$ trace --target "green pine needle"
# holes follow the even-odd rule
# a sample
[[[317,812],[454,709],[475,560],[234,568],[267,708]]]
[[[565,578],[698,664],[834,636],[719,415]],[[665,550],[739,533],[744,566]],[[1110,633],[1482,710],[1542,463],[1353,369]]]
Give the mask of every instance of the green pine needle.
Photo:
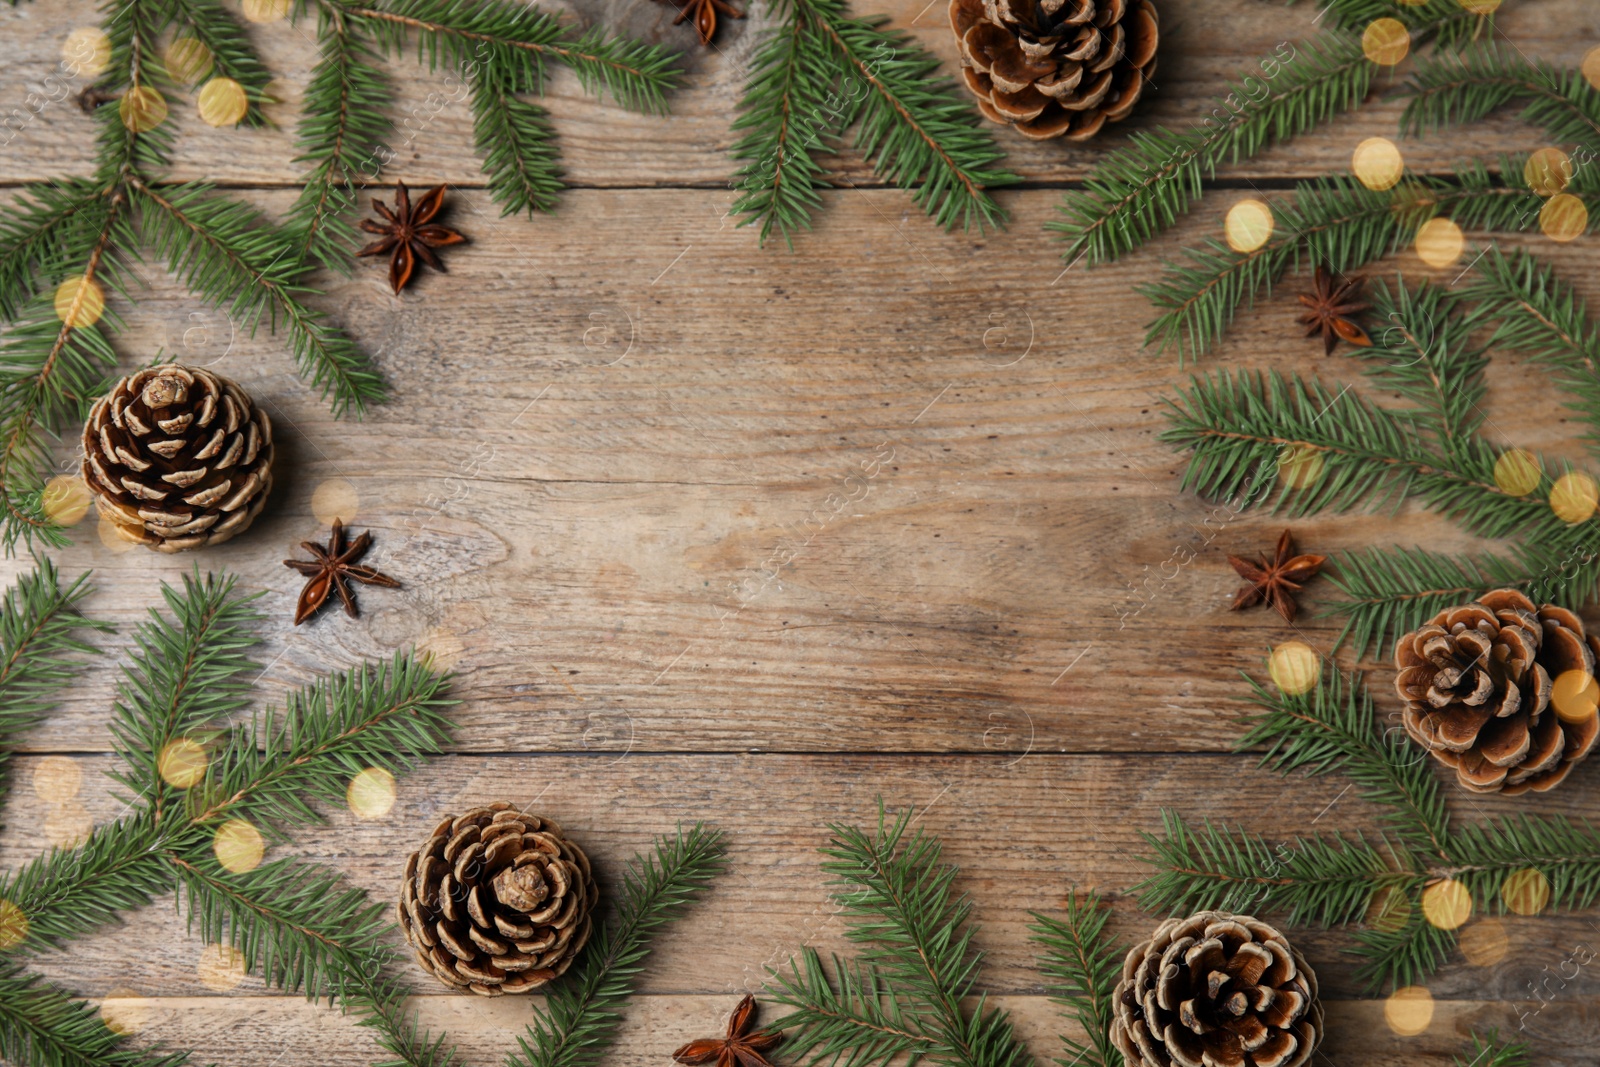
[[[1061,1037],[1068,1057],[1056,1060],[1063,1067],[1122,1067],[1122,1057],[1109,1038],[1113,1015],[1113,993],[1122,971],[1122,954],[1104,931],[1110,914],[1098,894],[1091,892],[1080,899],[1076,891],[1069,893],[1064,918],[1057,919],[1034,913],[1031,938],[1039,948],[1039,970],[1054,983],[1051,994],[1088,1038],[1083,1042]]]
[[[620,1021],[619,1009],[632,992],[657,934],[706,888],[724,866],[725,845],[722,832],[698,822],[686,830],[659,837],[651,854],[636,856],[624,874],[613,917],[590,941],[573,971],[551,990],[545,1010],[519,1039],[520,1052],[508,1056],[508,1067],[596,1067],[605,1062]]]
[[[1530,1067],[1532,1063],[1527,1045],[1517,1041],[1502,1041],[1496,1029],[1491,1028],[1484,1037],[1474,1033],[1470,1058],[1456,1056],[1453,1061],[1456,1067]]]
[[[93,1004],[73,998],[51,984],[21,971],[16,963],[8,961],[0,964],[0,1058],[10,1064],[31,1067],[179,1067],[188,1062],[188,1053],[162,1051],[160,1047],[126,1047],[120,1035],[109,1029]]]
[[[805,945],[789,963],[788,970],[771,969],[767,992],[773,1001],[792,1010],[769,1025],[784,1033],[784,1058],[801,1067],[865,1067],[883,1065],[902,1057],[910,1064],[936,1053],[940,1046],[920,1030],[892,986],[873,967],[861,961],[832,958],[831,977],[815,949]]]
[[[501,205],[503,215],[553,210],[562,185],[555,132],[546,109],[521,99],[507,86],[488,75],[473,79],[472,90],[475,142],[485,161],[483,170],[488,174],[491,197]]]
[[[1401,120],[1401,130],[1416,136],[1477,121],[1509,103],[1523,102],[1522,120],[1543,129],[1552,141],[1569,144],[1592,144],[1600,134],[1600,97],[1579,69],[1560,70],[1542,61],[1530,61],[1517,49],[1489,41],[1458,53],[1438,52],[1421,63],[1406,89],[1409,98]]]
[[[176,35],[195,39],[206,48],[211,61],[208,77],[228,77],[241,85],[247,95],[248,107],[241,124],[249,128],[267,125],[259,107],[266,95],[266,87],[272,76],[256,54],[247,36],[232,14],[216,0],[164,0],[170,7]]]

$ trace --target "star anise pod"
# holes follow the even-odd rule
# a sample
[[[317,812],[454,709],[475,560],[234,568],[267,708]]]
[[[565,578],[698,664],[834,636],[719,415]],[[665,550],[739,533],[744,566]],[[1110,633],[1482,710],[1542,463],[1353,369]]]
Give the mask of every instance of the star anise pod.
[[[745,18],[745,12],[735,8],[724,0],[662,0],[674,4],[680,8],[680,14],[673,20],[673,25],[681,24],[692,15],[694,19],[694,24],[703,45],[710,45],[717,28],[717,18],[719,12],[731,18],[741,19]]]
[[[300,545],[313,556],[313,560],[284,560],[284,565],[308,577],[298,601],[294,624],[299,625],[316,613],[336,589],[349,617],[358,617],[359,613],[349,583],[353,581],[398,589],[400,582],[358,562],[368,549],[372,540],[370,532],[364,532],[346,546],[343,523],[337,517],[333,522],[328,543],[323,545],[307,541]]]
[[[756,1002],[754,996],[746,995],[731,1014],[725,1039],[703,1039],[689,1042],[673,1053],[673,1059],[682,1065],[713,1065],[717,1067],[775,1067],[764,1054],[777,1046],[782,1038],[781,1032],[762,1030],[751,1032],[755,1022]]]
[[[1264,602],[1275,608],[1286,622],[1294,622],[1297,606],[1294,597],[1310,579],[1317,575],[1326,562],[1326,556],[1306,554],[1295,556],[1291,530],[1285,529],[1279,539],[1275,557],[1270,563],[1263,557],[1258,563],[1231,555],[1227,559],[1238,574],[1249,583],[1238,592],[1231,606],[1232,610],[1241,610]]]
[[[1342,278],[1337,282],[1321,265],[1314,270],[1312,293],[1299,295],[1299,302],[1309,309],[1298,317],[1297,321],[1306,327],[1306,337],[1322,334],[1326,355],[1331,354],[1339,340],[1361,347],[1372,346],[1372,339],[1355,319],[1370,306],[1361,300],[1364,277]]]
[[[405,182],[399,181],[397,185],[394,211],[375,197],[372,202],[373,208],[385,221],[362,219],[359,224],[362,230],[382,237],[357,251],[356,256],[390,254],[390,281],[395,294],[399,293],[410,281],[417,259],[437,271],[446,272],[434,249],[465,242],[462,234],[432,221],[442,208],[447,186],[439,185],[419,198],[413,206]]]

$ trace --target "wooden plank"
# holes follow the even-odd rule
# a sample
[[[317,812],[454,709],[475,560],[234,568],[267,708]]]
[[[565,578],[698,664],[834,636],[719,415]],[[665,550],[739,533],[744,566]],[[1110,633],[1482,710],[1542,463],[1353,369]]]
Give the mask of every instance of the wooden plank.
[[[727,152],[735,139],[730,130],[757,33],[766,24],[759,13],[744,22],[727,22],[715,53],[690,52],[688,79],[673,99],[670,119],[636,115],[586,97],[569,73],[557,73],[545,100],[554,116],[569,181],[578,186],[726,185],[736,169]],[[1080,180],[1133,130],[1199,124],[1232,79],[1257,68],[1257,59],[1316,32],[1318,8],[1307,4],[1290,7],[1268,0],[1210,0],[1192,10],[1174,2],[1164,5],[1159,92],[1135,117],[1093,145],[1037,144],[1000,130],[1011,168],[1032,182]],[[0,80],[0,99],[23,126],[0,156],[0,182],[31,180],[93,168],[93,125],[71,102],[48,102],[65,94],[46,80],[59,66],[61,43],[72,28],[96,22],[94,0],[60,0],[47,6],[0,11],[0,36],[7,42],[8,68]],[[214,131],[199,122],[191,99],[173,102],[180,133],[176,174],[237,184],[281,184],[297,180],[291,129],[316,56],[313,28],[281,22],[251,29],[268,66],[281,77],[285,105],[274,112],[280,131]],[[394,77],[397,161],[388,174],[421,183],[483,184],[479,160],[471,145],[471,118],[462,89],[406,59],[389,63]],[[1600,37],[1600,19],[1588,0],[1508,3],[1499,20],[1503,35],[1531,56],[1575,66]],[[1251,183],[1346,169],[1353,146],[1369,135],[1393,135],[1401,107],[1390,100],[1317,136],[1222,174]],[[1542,137],[1507,116],[1487,124],[1406,146],[1411,166],[1432,171],[1452,168],[1466,152],[1478,157],[1543,146]],[[857,9],[887,15],[955,69],[955,48],[943,5],[922,0],[894,0]],[[687,47],[688,29],[670,30],[671,7],[640,4],[620,25],[604,0],[576,0],[572,16]],[[852,188],[876,184],[870,169],[847,157],[838,174]],[[31,92],[47,103],[36,108]]]
[[[1259,672],[1266,646],[1296,633],[1329,648],[1338,624],[1312,618],[1333,591],[1318,581],[1294,630],[1267,614],[1226,611],[1237,582],[1225,554],[1266,551],[1283,522],[1177,492],[1182,459],[1161,442],[1161,402],[1187,375],[1138,347],[1149,306],[1131,289],[1153,269],[1154,252],[1113,268],[1056,276],[1049,241],[1031,224],[1003,241],[949,242],[889,191],[838,195],[804,255],[767,257],[730,229],[706,231],[702,191],[580,191],[560,219],[484,223],[485,196],[466,193],[460,214],[475,243],[398,301],[371,264],[318,300],[376,353],[396,396],[364,421],[335,422],[297,379],[279,339],[247,335],[154,269],[117,342],[130,364],[160,350],[237,377],[272,413],[282,450],[275,501],[250,534],[191,559],[112,551],[86,521],[60,560],[68,572],[94,567],[98,589],[87,608],[121,628],[103,644],[116,656],[158,591],[197,565],[235,572],[247,590],[264,590],[263,700],[324,670],[420,641],[449,649],[460,672],[462,750],[1026,751],[1227,750],[1239,735],[1243,669]],[[319,487],[342,480],[358,498],[357,525],[377,532],[376,561],[407,587],[363,593],[364,623],[333,615],[300,629],[289,626],[298,579],[279,563],[320,529],[311,507]],[[1210,367],[1275,367],[1360,385],[1359,367],[1299,338],[1291,286],[1241,319]],[[1545,375],[1505,358],[1493,367],[1489,431],[1494,438],[1577,460],[1584,452]],[[1309,551],[1396,541],[1453,550],[1478,546],[1446,522],[1408,508],[1400,516],[1325,516],[1294,524]],[[100,663],[27,744],[40,751],[102,750],[116,671]],[[1592,299],[1600,294],[1577,249],[1537,243]],[[1229,197],[1219,193],[1172,241],[1212,232]],[[1050,193],[1016,195],[1023,220],[1048,217]],[[1390,267],[1448,280],[1406,253]],[[656,219],[648,250],[629,243],[644,219]],[[254,198],[280,212],[288,193]]]

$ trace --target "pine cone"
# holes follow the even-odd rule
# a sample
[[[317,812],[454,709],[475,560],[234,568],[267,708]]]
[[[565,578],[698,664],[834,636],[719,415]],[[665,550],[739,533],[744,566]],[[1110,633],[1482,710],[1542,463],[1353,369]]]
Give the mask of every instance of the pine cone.
[[[1159,37],[1157,12],[1149,0],[950,0],[949,17],[960,51],[963,77],[986,118],[1012,126],[1026,138],[1041,140],[1062,136],[1077,142],[1092,138],[1106,122],[1126,119],[1157,66],[1155,55]]]
[[[84,429],[82,473],[101,515],[115,525],[120,536],[161,552],[175,552],[223,542],[246,529],[263,508],[272,485],[271,466],[274,454],[270,420],[235,383],[198,368],[167,364],[141,370],[123,379],[92,407]]]
[[[1401,717],[1408,735],[1456,772],[1459,785],[1473,792],[1515,795],[1531,790],[1545,792],[1564,779],[1573,766],[1588,755],[1600,733],[1600,719],[1588,708],[1559,709],[1551,703],[1556,680],[1569,671],[1583,672],[1561,688],[1576,693],[1592,682],[1600,641],[1572,611],[1548,604],[1540,608],[1517,590],[1503,589],[1485,594],[1474,603],[1440,612],[1427,624],[1401,638],[1396,647],[1396,689],[1405,703]]]
[[[441,821],[426,844],[407,860],[397,911],[398,922],[422,966],[448,985],[488,996],[525,992],[544,985],[567,971],[590,936],[592,911],[599,895],[585,854],[550,820],[512,810],[508,803],[496,802]]]
[[[1122,976],[1114,994],[1111,1039],[1131,1067],[1297,1067],[1309,1063],[1324,1027],[1315,974],[1276,929],[1253,918],[1211,911],[1162,923],[1150,941],[1133,949],[1125,959]]]

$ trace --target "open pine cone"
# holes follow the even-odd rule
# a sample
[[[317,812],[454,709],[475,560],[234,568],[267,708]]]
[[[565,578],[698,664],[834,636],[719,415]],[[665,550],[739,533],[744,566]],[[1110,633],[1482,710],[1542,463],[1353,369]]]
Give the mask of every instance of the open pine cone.
[[[447,985],[488,996],[526,992],[544,985],[567,971],[589,938],[598,892],[585,854],[550,820],[513,810],[508,803],[496,802],[440,821],[427,843],[407,860],[397,910],[398,922],[422,966]]]
[[[1027,138],[1041,140],[1063,136],[1078,142],[1093,137],[1106,122],[1126,119],[1155,71],[1159,35],[1157,12],[1149,0],[950,0],[949,17],[961,57],[962,75],[986,118],[1012,126]]]
[[[1396,689],[1405,703],[1401,717],[1408,735],[1456,772],[1459,784],[1472,792],[1515,794],[1552,789],[1591,751],[1600,732],[1600,720],[1580,697],[1566,701],[1578,706],[1562,707],[1560,702],[1592,685],[1600,638],[1587,634],[1583,622],[1571,611],[1548,604],[1540,608],[1517,590],[1503,589],[1485,594],[1474,603],[1442,611],[1422,627],[1402,637],[1396,647]],[[1557,684],[1567,672],[1581,672]]]
[[[82,474],[101,514],[122,537],[161,552],[175,552],[223,542],[247,528],[264,506],[272,485],[273,444],[270,420],[235,383],[199,368],[168,364],[144,369],[126,377],[92,407],[82,434]]]
[[[1323,1011],[1318,1001],[1316,977],[1300,955],[1276,929],[1251,917],[1210,911],[1163,923],[1148,942],[1134,948],[1126,958],[1121,979],[1114,993],[1111,1039],[1131,1067],[1295,1067],[1309,1063],[1323,1030]]]

